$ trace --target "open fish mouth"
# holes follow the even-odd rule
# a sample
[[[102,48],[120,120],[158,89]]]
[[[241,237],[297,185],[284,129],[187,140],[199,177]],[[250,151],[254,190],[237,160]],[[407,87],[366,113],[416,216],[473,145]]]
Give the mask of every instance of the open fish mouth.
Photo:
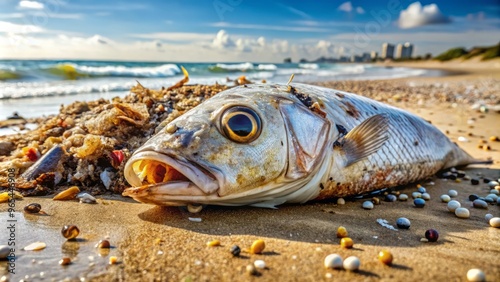
[[[215,194],[219,187],[217,180],[213,174],[199,165],[195,163],[180,159],[167,155],[152,151],[146,151],[135,154],[127,163],[124,171],[126,180],[134,187],[126,189],[123,193],[124,196],[129,196],[139,201],[147,200],[156,197],[165,199],[171,196],[173,201],[177,196],[207,196]]]

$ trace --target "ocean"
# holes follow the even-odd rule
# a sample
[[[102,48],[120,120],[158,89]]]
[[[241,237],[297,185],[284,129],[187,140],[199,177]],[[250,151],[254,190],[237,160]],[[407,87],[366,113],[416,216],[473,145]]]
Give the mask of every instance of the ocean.
[[[79,100],[93,100],[101,98],[109,99],[113,97],[126,95],[129,89],[138,82],[146,87],[155,89],[172,85],[183,77],[180,66],[184,66],[190,74],[190,84],[227,84],[229,78],[233,80],[244,75],[251,81],[260,82],[265,79],[268,83],[286,83],[291,74],[295,74],[294,82],[311,82],[333,80],[346,80],[383,79],[416,76],[426,76],[439,75],[434,71],[396,67],[386,67],[369,64],[332,64],[294,63],[280,64],[243,62],[239,63],[182,63],[160,62],[127,62],[105,61],[59,60],[0,60],[0,120],[4,120],[15,112],[24,117],[34,117],[58,113],[61,104],[66,104]]]

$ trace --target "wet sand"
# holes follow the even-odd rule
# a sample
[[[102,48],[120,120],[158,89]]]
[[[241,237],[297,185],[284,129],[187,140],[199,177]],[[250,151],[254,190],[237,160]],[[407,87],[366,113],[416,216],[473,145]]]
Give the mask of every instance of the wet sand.
[[[458,182],[433,178],[434,185],[421,181],[432,197],[423,209],[415,208],[410,194],[416,190],[416,183],[399,189],[411,197],[407,202],[382,202],[372,210],[362,210],[361,205],[364,200],[348,200],[345,205],[336,205],[333,201],[281,206],[276,210],[247,207],[232,208],[208,207],[198,214],[191,214],[181,208],[149,206],[117,195],[100,196],[96,205],[52,201],[49,197],[30,197],[16,202],[16,275],[10,277],[10,281],[18,281],[28,276],[28,281],[39,281],[42,272],[46,281],[66,279],[78,281],[82,278],[94,281],[325,281],[331,280],[396,281],[464,281],[469,268],[481,268],[485,273],[488,281],[500,281],[500,229],[490,227],[484,218],[486,212],[500,217],[500,206],[490,205],[487,210],[470,207],[469,194],[487,195],[489,188],[482,182],[475,187],[468,181]],[[447,84],[460,90],[463,84],[489,85],[500,78],[497,71],[468,73],[440,78],[414,78],[366,83],[356,82],[343,84],[345,91],[362,90],[377,84],[386,88],[389,103],[411,111],[430,121],[455,141],[462,135],[471,141],[458,143],[472,155],[480,159],[493,158],[493,165],[468,167],[465,172],[472,177],[500,178],[500,142],[488,142],[492,149],[487,151],[477,148],[478,140],[487,139],[492,135],[500,135],[500,114],[493,111],[482,113],[470,109],[470,103],[440,102],[425,98],[420,104],[411,89],[412,85],[427,84]],[[358,272],[324,269],[323,260],[330,253],[338,253],[344,258],[355,255],[361,259],[361,266]],[[457,199],[472,212],[469,219],[460,219],[448,211],[438,197],[451,189],[459,191]],[[263,239],[267,245],[263,254],[250,254],[243,252],[240,257],[232,257],[229,250],[234,244],[247,249],[255,239]],[[393,225],[398,217],[407,217],[411,222],[411,229],[394,231],[380,225],[375,221],[381,217]],[[61,227],[68,224],[76,224],[81,230],[78,242],[67,242],[60,234]],[[354,243],[354,249],[341,249],[335,230],[340,226],[346,227]],[[244,268],[257,259],[265,260],[267,267],[257,276],[249,276]],[[22,212],[23,206],[34,202],[40,203],[47,215],[33,215]],[[394,256],[394,266],[385,266],[376,259],[380,250],[389,250]],[[439,231],[439,240],[433,244],[419,241],[429,227]],[[44,241],[48,246],[42,251],[22,251],[21,248],[35,241]],[[113,247],[109,252],[99,252],[93,245],[107,237]],[[7,206],[0,204],[1,226],[7,225]],[[72,258],[73,262],[70,266],[60,266],[57,261],[66,256]],[[221,247],[207,247],[205,242],[216,239],[221,241]],[[7,262],[0,262],[0,276],[7,274]],[[108,265],[109,256],[117,256],[119,264]],[[498,92],[493,91],[491,101],[500,99]],[[190,221],[189,217],[202,218],[201,222]],[[476,119],[472,125],[466,122],[471,118]],[[338,81],[331,86],[342,86]]]

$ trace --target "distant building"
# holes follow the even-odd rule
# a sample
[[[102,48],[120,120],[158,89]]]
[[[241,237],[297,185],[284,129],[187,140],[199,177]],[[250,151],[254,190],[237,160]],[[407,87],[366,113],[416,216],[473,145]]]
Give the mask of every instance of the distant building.
[[[403,51],[404,47],[403,44],[398,44],[396,47],[395,55],[394,58],[399,59],[403,58]]]
[[[412,57],[413,49],[413,44],[412,44],[408,42],[406,42],[403,47],[404,47],[403,50],[403,58],[410,58]]]
[[[365,62],[371,62],[371,54],[367,52],[366,52],[362,54],[362,61]]]
[[[371,51],[370,57],[373,61],[374,60],[378,59],[378,52],[374,51]]]
[[[388,43],[384,43],[382,46],[381,58],[386,59],[390,59],[394,58],[394,45]]]

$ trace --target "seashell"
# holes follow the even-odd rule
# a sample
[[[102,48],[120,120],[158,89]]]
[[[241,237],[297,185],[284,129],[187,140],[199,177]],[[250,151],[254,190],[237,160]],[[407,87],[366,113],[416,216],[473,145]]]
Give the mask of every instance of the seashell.
[[[75,199],[76,195],[80,192],[80,190],[77,186],[73,186],[61,192],[55,196],[54,195],[53,200],[70,200]]]
[[[71,264],[71,259],[67,257],[62,258],[59,262],[59,264],[64,266],[67,265]]]
[[[265,248],[265,243],[264,241],[259,239],[259,240],[254,241],[250,248],[250,253],[254,254],[258,254],[262,253]]]
[[[221,244],[219,240],[215,240],[207,242],[207,246],[211,247],[220,246]]]
[[[24,211],[28,213],[39,213],[41,209],[41,205],[37,203],[32,203],[24,207]]]
[[[202,205],[188,204],[187,206],[187,210],[191,213],[198,213],[202,211],[203,207]]]
[[[102,182],[108,191],[110,189],[112,182],[112,178],[114,175],[110,168],[106,168],[102,173],[101,171],[100,178]]]
[[[24,250],[29,251],[36,251],[41,250],[45,248],[46,248],[46,244],[42,242],[37,242],[33,243],[28,245],[29,246],[24,247]]]
[[[62,228],[61,232],[64,237],[69,240],[76,238],[79,234],[80,231],[76,225],[66,225]]]
[[[89,194],[85,192],[84,192],[77,194],[76,198],[80,200],[80,203],[84,203],[95,204],[96,202],[96,198]]]
[[[110,242],[107,240],[101,240],[96,244],[96,248],[104,248],[108,249],[111,248]]]

